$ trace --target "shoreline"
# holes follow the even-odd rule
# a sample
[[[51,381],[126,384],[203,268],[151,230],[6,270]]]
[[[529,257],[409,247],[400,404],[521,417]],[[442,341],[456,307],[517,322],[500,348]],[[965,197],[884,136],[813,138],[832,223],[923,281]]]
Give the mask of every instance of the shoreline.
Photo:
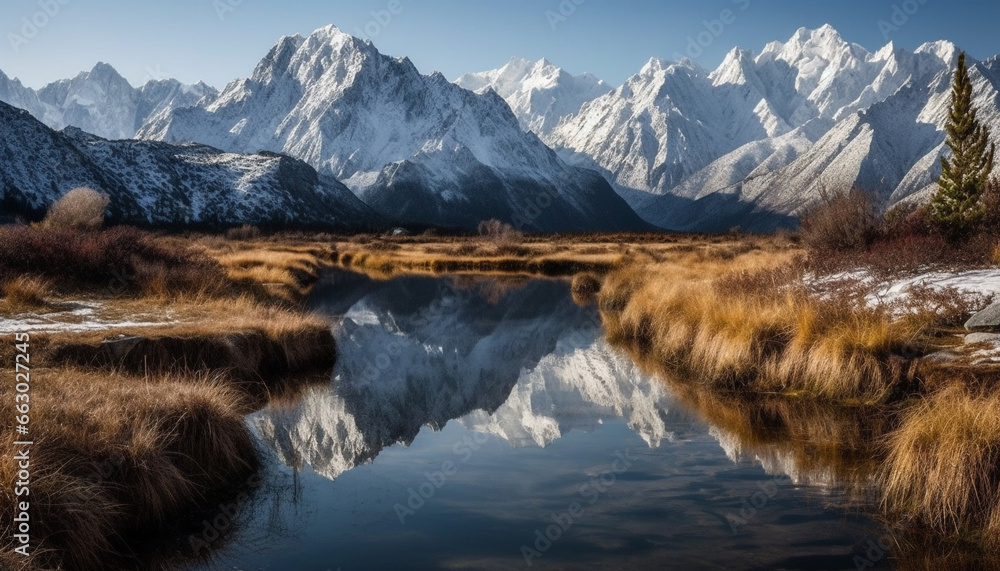
[[[409,274],[573,279],[572,293],[578,304],[597,303],[608,340],[665,381],[700,414],[754,445],[764,445],[782,433],[801,445],[788,451],[808,467],[828,469],[843,480],[875,481],[886,519],[912,521],[936,538],[972,538],[976,545],[993,545],[1000,534],[1000,503],[989,505],[1000,483],[988,467],[1000,460],[1000,417],[983,416],[1000,402],[977,367],[962,362],[931,362],[926,355],[947,348],[949,327],[918,320],[896,320],[890,313],[848,308],[838,299],[816,302],[795,282],[803,250],[783,237],[671,236],[627,242],[627,236],[576,238],[553,244],[532,237],[505,254],[484,238],[332,237],[326,242],[306,236],[240,240],[216,236],[145,236],[156,245],[188,253],[194,276],[217,281],[211,288],[190,289],[187,280],[154,274],[127,296],[88,288],[44,294],[34,312],[57,314],[75,299],[101,304],[84,318],[107,323],[139,315],[168,315],[171,319],[141,325],[73,332],[70,316],[65,329],[33,334],[33,373],[53,380],[37,391],[50,404],[40,409],[36,427],[61,426],[39,439],[57,456],[46,459],[43,445],[32,451],[64,471],[39,476],[59,483],[47,495],[54,510],[82,496],[99,508],[90,511],[91,523],[65,519],[113,538],[113,529],[163,529],[167,519],[204,507],[192,497],[234,494],[259,467],[241,415],[321,381],[337,357],[329,322],[304,312],[303,300],[328,267],[362,272],[377,280]],[[86,537],[78,543],[43,545],[35,568],[57,565],[88,569],[122,547]],[[114,467],[91,484],[86,473],[65,466],[99,466],[113,460]],[[974,468],[959,474],[946,468],[954,454],[966,454]],[[163,473],[174,479],[156,485],[172,490],[168,505],[148,486]],[[179,451],[202,458],[202,468],[169,460]],[[158,444],[140,453],[135,435],[142,433]],[[39,523],[39,535],[74,537]],[[131,520],[112,507],[117,503],[143,515]],[[99,422],[79,402],[105,412]],[[139,468],[157,457],[157,473]],[[183,418],[197,422],[176,435]],[[131,490],[128,496],[109,495],[108,489]],[[5,562],[13,546],[3,545],[0,562]],[[10,347],[2,348],[0,358],[11,363]],[[49,522],[69,517],[51,512]]]
[[[597,297],[609,342],[631,354],[634,360],[662,377],[708,418],[719,417],[737,432],[749,430],[746,409],[775,406],[814,411],[793,430],[804,447],[796,456],[806,464],[821,463],[848,479],[862,477],[877,496],[883,517],[944,541],[966,541],[989,550],[1000,543],[1000,387],[1000,348],[993,346],[994,359],[972,360],[976,345],[963,345],[956,339],[968,308],[951,308],[959,317],[926,311],[922,289],[911,293],[917,312],[893,315],[900,308],[859,303],[866,298],[862,287],[841,300],[833,290],[812,290],[802,283],[802,268],[767,259],[738,261],[727,272],[689,262],[639,260],[608,274]],[[816,412],[846,407],[865,411],[863,416],[881,419],[878,431],[846,438],[844,428],[829,432],[836,422],[808,426],[823,415]],[[741,429],[727,414],[745,419]],[[677,276],[673,284],[661,278],[667,274]],[[787,421],[777,421],[779,429],[788,430]]]

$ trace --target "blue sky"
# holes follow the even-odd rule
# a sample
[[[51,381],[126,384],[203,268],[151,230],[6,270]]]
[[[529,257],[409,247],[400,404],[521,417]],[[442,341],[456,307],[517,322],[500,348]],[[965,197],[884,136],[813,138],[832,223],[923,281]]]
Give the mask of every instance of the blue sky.
[[[286,0],[279,3],[259,0],[6,0],[0,3],[0,69],[33,87],[89,69],[98,61],[110,63],[136,86],[151,77],[168,76],[190,83],[203,80],[219,88],[233,78],[245,76],[282,34],[307,33],[330,22],[355,35],[367,33],[383,53],[409,56],[424,74],[439,70],[452,79],[465,72],[499,67],[513,55],[534,59],[545,57],[574,73],[590,71],[616,85],[635,72],[653,55],[670,59],[690,53],[704,66],[713,68],[733,45],[758,52],[769,40],[786,40],[798,28],[833,24],[846,39],[874,51],[888,38],[909,49],[929,40],[950,39],[979,59],[1000,53],[1000,5],[993,2],[926,0],[699,0],[695,1],[647,0]],[[723,23],[723,10],[731,10]]]

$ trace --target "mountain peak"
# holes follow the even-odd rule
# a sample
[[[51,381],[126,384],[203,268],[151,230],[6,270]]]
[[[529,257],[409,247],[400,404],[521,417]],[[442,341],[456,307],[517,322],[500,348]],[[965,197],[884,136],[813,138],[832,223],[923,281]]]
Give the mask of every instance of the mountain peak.
[[[921,54],[928,54],[936,57],[950,67],[955,64],[959,49],[953,42],[945,40],[929,42],[923,44],[916,49],[914,53]]]
[[[805,27],[798,28],[791,40],[796,40],[804,42],[811,42],[835,40],[844,41],[839,32],[829,24],[825,24],[817,28],[813,29]]]
[[[819,28],[813,29],[803,27],[798,29],[788,41],[783,43],[777,41],[769,43],[761,53],[760,60],[775,59],[791,62],[796,62],[801,60],[819,58],[826,61],[831,61],[841,54],[849,52],[856,57],[864,57],[869,54],[860,46],[848,43],[833,26],[826,24]]]
[[[313,31],[309,36],[323,37],[331,39],[337,39],[345,36],[350,37],[354,37],[349,35],[334,24],[328,24]]]
[[[639,74],[645,76],[667,69],[671,64],[665,60],[658,57],[651,57],[641,69]]]
[[[738,48],[733,48],[726,56],[723,61],[716,70],[711,73],[711,77],[714,85],[731,84],[745,84],[750,80],[748,76],[754,73],[752,70],[754,64],[753,55],[749,50],[742,50]]]
[[[107,63],[98,61],[92,69],[90,73],[99,74],[107,74],[120,75],[115,68],[111,65]]]

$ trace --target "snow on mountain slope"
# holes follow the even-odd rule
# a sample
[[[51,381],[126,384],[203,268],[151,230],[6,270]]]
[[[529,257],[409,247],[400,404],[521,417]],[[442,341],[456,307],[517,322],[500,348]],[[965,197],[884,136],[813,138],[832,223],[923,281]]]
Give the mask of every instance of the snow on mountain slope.
[[[611,87],[592,74],[572,75],[544,59],[532,62],[519,58],[513,58],[499,69],[463,75],[454,82],[461,87],[478,92],[491,88],[504,99],[518,118],[523,130],[534,132],[545,142],[552,130],[564,119],[578,112],[584,104],[611,91]]]
[[[349,286],[332,287],[318,294],[331,300],[343,316],[337,329],[338,357],[333,386],[314,389],[292,410],[263,411],[252,419],[256,428],[284,462],[294,466],[309,464],[314,471],[332,479],[353,467],[371,460],[389,445],[410,444],[424,425],[437,429],[456,419],[471,430],[494,434],[517,446],[546,446],[572,430],[594,430],[605,419],[624,417],[651,447],[672,438],[667,415],[676,414],[673,400],[663,384],[639,372],[627,358],[618,354],[603,340],[599,319],[592,308],[581,308],[572,303],[565,284],[537,280],[492,300],[480,290],[452,282],[444,287],[436,279],[405,278],[373,285],[367,281],[357,288],[364,293],[352,296]]]
[[[149,141],[109,141],[72,128],[57,133],[36,120],[27,112],[0,102],[0,212],[9,216],[18,214],[37,216],[64,193],[78,186],[90,186],[111,195],[110,216],[114,221],[131,224],[181,226],[200,225],[231,226],[245,223],[284,227],[289,225],[338,229],[366,229],[385,226],[385,222],[333,178],[318,175],[315,170],[298,160],[274,154],[237,155],[198,145],[179,146]]]
[[[844,40],[832,27],[824,26],[816,30],[799,29],[789,41],[769,43],[758,56],[734,48],[716,70],[708,73],[689,61],[670,64],[654,60],[615,91],[584,105],[580,113],[558,126],[549,141],[570,161],[600,170],[643,217],[654,224],[680,230],[723,230],[734,225],[763,230],[785,222],[820,195],[817,189],[856,184],[875,192],[886,207],[930,185],[944,138],[938,119],[957,48],[949,42],[934,42],[911,52],[889,44],[873,54]],[[995,109],[988,82],[980,82],[982,104]]]
[[[110,64],[98,63],[91,71],[81,73],[73,78],[53,82],[37,91],[23,87],[19,82],[11,81],[0,71],[0,101],[26,110],[49,127],[57,130],[72,126],[108,139],[128,139],[133,137],[145,121],[168,108],[192,106],[206,96],[213,97],[218,93],[214,89],[202,83],[191,86],[184,85],[175,80],[151,80],[139,89],[133,88]]]
[[[886,209],[902,201],[929,198],[940,173],[940,156],[946,151],[944,127],[950,103],[951,71],[941,63],[933,76],[910,81],[892,95],[862,111],[849,114],[806,150],[784,164],[780,161],[719,192],[732,194],[734,204],[753,204],[755,213],[750,216],[738,207],[717,209],[712,215],[716,221],[754,220],[758,216],[765,220],[768,213],[780,212],[794,215],[816,200],[822,191],[854,187],[870,190],[880,208]],[[970,70],[979,117],[994,133],[1000,132],[1000,59],[994,58],[985,62],[972,64]],[[706,218],[686,220],[678,224],[678,217],[666,203],[656,204],[656,198],[646,203],[646,212],[659,212],[651,216],[651,221],[674,227],[702,227],[711,222]],[[939,45],[922,47],[916,55],[926,54],[943,47]],[[943,51],[948,55],[955,53],[954,47],[945,47]]]
[[[722,153],[770,135],[765,125],[774,121],[757,119],[753,112],[757,105],[740,103],[739,108],[722,108],[708,73],[691,62],[670,64],[653,58],[641,71],[616,90],[584,105],[580,113],[557,127],[550,138],[553,144],[583,155],[593,161],[580,163],[599,167],[628,199],[634,198],[628,191],[662,193],[676,186],[708,164]],[[739,89],[727,86],[718,90],[721,97],[736,97]]]
[[[216,98],[201,107],[175,109],[152,120],[139,133],[144,138],[175,142],[196,141],[234,152],[254,152],[260,149],[288,153],[341,180],[368,204],[385,214],[405,222],[471,228],[483,219],[496,218],[534,230],[587,230],[638,229],[646,226],[598,174],[567,165],[535,135],[524,132],[505,101],[492,90],[479,95],[450,83],[439,73],[423,77],[408,59],[396,59],[380,54],[373,45],[328,26],[307,37],[284,37],[260,63],[250,78],[231,82]]]

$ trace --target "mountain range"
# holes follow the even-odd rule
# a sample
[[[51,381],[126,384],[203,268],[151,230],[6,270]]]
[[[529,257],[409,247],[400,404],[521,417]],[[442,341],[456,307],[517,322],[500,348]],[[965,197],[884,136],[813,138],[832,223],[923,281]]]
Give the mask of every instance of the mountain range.
[[[912,52],[890,44],[873,53],[844,40],[831,26],[814,30],[800,29],[787,43],[771,42],[758,54],[734,48],[712,72],[691,61],[667,62],[654,58],[618,89],[588,102],[546,136],[546,141],[572,163],[598,169],[646,220],[670,229],[719,231],[735,226],[763,231],[794,223],[794,218],[826,192],[855,187],[872,192],[878,205],[885,210],[903,201],[925,199],[934,187],[944,146],[951,76],[958,49],[949,42],[926,43]],[[999,125],[997,58],[975,63],[971,70],[980,117],[996,133]]]
[[[205,85],[185,86],[173,80],[157,80],[134,89],[107,64],[35,91],[0,73],[0,100],[24,109],[53,129],[77,128],[109,140],[99,143],[69,129],[62,134],[69,144],[142,149],[200,148],[221,157],[280,159],[313,169],[326,188],[337,188],[338,204],[316,210],[313,196],[262,201],[260,208],[292,208],[262,217],[277,220],[348,219],[343,186],[387,223],[469,229],[484,219],[497,218],[532,231],[639,230],[658,227],[676,230],[719,231],[735,226],[758,231],[793,225],[797,216],[825,192],[856,186],[871,192],[882,209],[928,196],[939,172],[952,69],[959,48],[947,41],[930,42],[910,51],[890,43],[874,53],[846,41],[831,26],[798,30],[788,41],[768,43],[758,54],[735,48],[711,71],[690,60],[669,62],[654,58],[616,89],[590,74],[573,75],[545,60],[533,62],[514,58],[499,69],[468,74],[451,83],[440,74],[422,75],[408,59],[383,56],[373,45],[327,25],[308,36],[283,37],[260,62],[251,77],[233,81],[220,92]],[[1000,57],[970,64],[980,118],[996,133],[1000,128]],[[155,202],[199,202],[176,185],[136,187],[126,181],[143,177],[121,161],[113,165],[97,162],[95,168],[126,169],[108,174],[139,199],[120,209],[142,209]],[[39,191],[39,183],[5,183],[3,204],[28,203],[37,206],[66,190],[70,174],[61,174]],[[71,167],[57,163],[38,167],[58,174]],[[180,223],[191,213],[179,208]]]

